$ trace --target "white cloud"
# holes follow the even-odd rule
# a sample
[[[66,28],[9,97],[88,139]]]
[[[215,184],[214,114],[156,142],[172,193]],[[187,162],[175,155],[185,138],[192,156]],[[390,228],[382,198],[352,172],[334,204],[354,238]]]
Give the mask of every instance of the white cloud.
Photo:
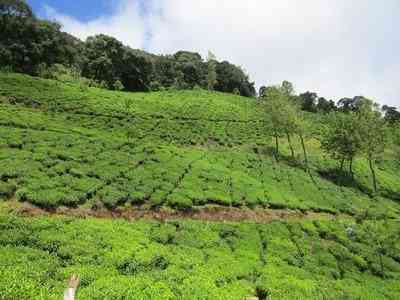
[[[83,40],[90,36],[102,33],[108,35],[112,36],[135,48],[143,48],[145,44],[146,29],[143,16],[140,15],[140,11],[139,2],[135,1],[124,0],[122,1],[116,2],[112,16],[101,16],[88,22],[82,22],[70,16],[62,14],[51,7],[45,6],[46,15],[50,18],[55,20],[62,24],[63,30],[70,33]]]
[[[242,66],[247,70],[258,85],[279,83],[284,80],[291,80],[300,92],[308,90],[315,91],[328,98],[338,99],[345,96],[364,95],[372,98],[380,102],[400,106],[400,86],[397,82],[400,71],[400,40],[396,31],[400,24],[400,2],[396,0],[377,1],[355,0],[338,0],[334,1],[314,0],[301,1],[293,0],[150,0],[121,0],[111,19],[102,17],[87,23],[81,23],[70,17],[49,11],[50,15],[64,24],[64,29],[82,38],[100,32],[112,35],[134,47],[142,47],[146,45],[147,50],[158,53],[171,53],[181,49],[196,51],[205,55],[209,49],[215,52],[220,59],[226,59]],[[141,17],[138,1],[146,1],[147,15]],[[145,33],[151,32],[150,39]]]

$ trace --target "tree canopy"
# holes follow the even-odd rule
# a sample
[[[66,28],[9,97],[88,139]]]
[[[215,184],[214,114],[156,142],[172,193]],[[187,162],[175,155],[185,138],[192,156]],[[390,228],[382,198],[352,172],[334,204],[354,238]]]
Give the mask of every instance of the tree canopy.
[[[38,76],[44,65],[50,67],[56,64],[77,68],[82,76],[93,80],[110,89],[122,88],[128,91],[141,91],[158,90],[168,88],[191,89],[197,86],[206,89],[206,88],[229,93],[238,93],[243,96],[251,97],[255,95],[254,83],[250,82],[248,75],[244,73],[241,68],[226,61],[218,62],[214,56],[208,60],[204,60],[201,55],[195,52],[179,51],[172,55],[154,55],[144,51],[130,48],[114,38],[103,34],[92,36],[83,42],[66,33],[62,32],[59,24],[38,19],[34,15],[30,7],[24,0],[0,0],[0,65],[8,67],[15,71]]]

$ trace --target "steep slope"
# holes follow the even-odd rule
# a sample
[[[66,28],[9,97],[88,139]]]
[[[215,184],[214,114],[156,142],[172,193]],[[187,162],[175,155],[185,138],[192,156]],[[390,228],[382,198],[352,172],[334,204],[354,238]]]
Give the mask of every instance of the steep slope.
[[[320,150],[318,140],[314,138],[307,141],[312,177],[303,170],[300,146],[295,142],[296,160],[290,160],[285,140],[281,139],[283,158],[278,164],[272,155],[269,119],[254,99],[198,90],[149,93],[122,93],[78,86],[16,74],[1,74],[0,79],[1,110],[0,185],[4,198],[15,196],[19,200],[50,208],[62,206],[92,205],[102,203],[109,207],[127,204],[149,204],[153,206],[167,205],[180,208],[213,204],[240,206],[244,205],[332,212],[358,213],[368,210],[374,214],[385,213],[393,216],[398,213],[398,202],[400,191],[399,168],[393,161],[390,150],[379,166],[378,175],[382,192],[370,198],[370,182],[367,164],[359,159],[355,167],[357,178],[349,185],[339,185],[334,177],[335,163]],[[309,116],[310,131],[317,132],[324,122]]]
[[[272,155],[269,117],[254,100],[225,94],[202,91],[172,91],[146,94],[113,92],[15,74],[0,74],[0,199],[6,200],[0,203],[0,300],[59,299],[67,277],[76,272],[83,279],[77,299],[244,299],[251,296],[266,299],[398,299],[400,274],[399,213],[400,183],[399,166],[394,160],[398,148],[390,147],[378,167],[380,192],[373,195],[366,161],[356,160],[354,181],[341,181],[335,172],[336,163],[320,150],[318,134],[324,123],[324,116],[306,115],[310,134],[306,142],[310,163],[310,173],[305,172],[299,143],[295,141],[296,158],[291,160],[285,138],[280,139],[282,157],[278,163]],[[103,206],[111,209],[108,216],[132,216],[132,212],[147,210],[150,216],[167,211],[166,217],[137,220],[106,220],[87,217],[105,212]],[[205,210],[214,211],[210,204],[222,206],[225,211],[242,210],[245,222],[232,222],[214,214],[203,218]],[[197,211],[200,220],[181,220]],[[264,208],[277,213],[270,219],[266,216]],[[16,201],[31,203],[47,210],[42,210]],[[168,207],[185,209],[171,212]]]
[[[0,212],[0,299],[15,300],[30,299],[59,299],[64,287],[64,279],[75,272],[83,279],[77,298],[88,300],[97,299],[194,299],[243,300],[250,296],[257,296],[262,299],[398,299],[400,274],[399,241],[395,238],[400,231],[399,224],[393,221],[386,222],[365,221],[358,225],[351,220],[332,219],[297,222],[274,222],[270,224],[229,223],[207,223],[196,221],[173,220],[162,223],[144,220],[135,222],[69,218],[22,218]]]

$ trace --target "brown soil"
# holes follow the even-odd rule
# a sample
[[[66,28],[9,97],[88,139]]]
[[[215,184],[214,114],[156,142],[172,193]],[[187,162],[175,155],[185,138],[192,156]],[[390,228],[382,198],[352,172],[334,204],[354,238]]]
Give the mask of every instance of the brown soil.
[[[324,219],[351,218],[347,215],[337,215],[325,213],[309,212],[304,213],[296,210],[257,208],[253,209],[247,208],[224,207],[222,206],[212,205],[201,207],[196,207],[189,210],[182,211],[165,208],[153,209],[143,206],[118,208],[113,210],[109,210],[104,208],[94,209],[81,207],[77,208],[59,208],[55,210],[45,210],[32,205],[28,203],[22,203],[14,201],[6,202],[6,209],[14,212],[19,215],[32,217],[37,216],[72,216],[80,218],[85,218],[92,217],[97,218],[134,220],[145,219],[164,221],[178,219],[189,219],[207,221],[225,222],[228,221],[236,222],[240,221],[258,223],[267,223],[279,220],[307,220]]]

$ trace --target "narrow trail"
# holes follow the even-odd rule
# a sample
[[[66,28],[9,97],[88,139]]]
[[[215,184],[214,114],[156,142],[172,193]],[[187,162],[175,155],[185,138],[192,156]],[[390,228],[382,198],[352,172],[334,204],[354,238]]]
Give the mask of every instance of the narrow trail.
[[[335,220],[352,219],[353,217],[347,214],[334,214],[310,211],[306,212],[302,212],[297,210],[281,209],[257,208],[252,209],[244,207],[240,208],[234,207],[227,207],[215,205],[211,205],[200,207],[195,207],[189,210],[182,211],[174,210],[167,208],[158,208],[156,209],[143,206],[124,208],[117,208],[113,210],[109,210],[104,208],[98,209],[94,209],[81,207],[75,208],[69,208],[63,207],[52,210],[46,210],[32,205],[28,203],[23,203],[15,201],[9,201],[4,203],[0,207],[9,212],[15,213],[20,216],[30,217],[43,216],[52,216],[59,217],[68,216],[80,218],[120,219],[132,221],[143,219],[148,220],[166,221],[171,220],[187,219],[203,221],[220,222],[233,222],[268,223],[275,221],[291,221],[314,220]]]

